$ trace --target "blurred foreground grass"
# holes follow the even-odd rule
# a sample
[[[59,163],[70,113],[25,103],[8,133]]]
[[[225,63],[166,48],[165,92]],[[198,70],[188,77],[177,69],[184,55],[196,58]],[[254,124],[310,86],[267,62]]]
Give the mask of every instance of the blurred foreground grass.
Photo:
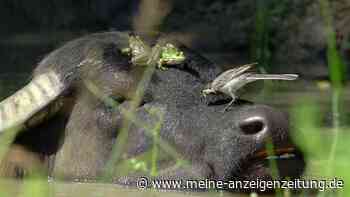
[[[330,75],[332,92],[329,96],[331,97],[331,105],[332,113],[331,117],[332,123],[330,128],[324,128],[320,127],[323,115],[319,110],[319,105],[309,98],[305,98],[294,107],[292,119],[296,125],[297,131],[294,136],[295,142],[301,147],[306,159],[307,167],[306,174],[312,177],[316,177],[320,180],[331,180],[335,178],[344,181],[345,184],[350,181],[350,160],[349,156],[350,152],[348,145],[350,141],[349,125],[341,123],[342,117],[341,109],[345,107],[344,102],[344,87],[346,68],[337,48],[336,39],[336,35],[333,23],[333,14],[328,0],[319,0],[320,7],[326,33],[327,47],[327,59]],[[319,193],[318,196],[350,196],[350,192],[349,187],[345,187],[337,190],[331,189]]]

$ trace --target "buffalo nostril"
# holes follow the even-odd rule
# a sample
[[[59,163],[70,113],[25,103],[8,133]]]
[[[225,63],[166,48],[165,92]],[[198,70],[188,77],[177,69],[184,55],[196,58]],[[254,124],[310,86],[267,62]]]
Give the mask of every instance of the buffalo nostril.
[[[264,132],[266,129],[266,125],[265,120],[261,117],[252,117],[248,118],[239,123],[239,126],[242,132],[247,135],[253,135],[261,133],[265,133]]]

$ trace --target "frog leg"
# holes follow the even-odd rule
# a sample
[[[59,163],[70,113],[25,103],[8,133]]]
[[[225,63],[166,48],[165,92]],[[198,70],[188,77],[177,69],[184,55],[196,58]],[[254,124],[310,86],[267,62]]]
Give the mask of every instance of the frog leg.
[[[131,48],[127,47],[126,48],[122,48],[121,51],[122,54],[125,55],[130,56],[131,54]]]
[[[151,48],[143,42],[143,40],[138,36],[130,35],[129,38],[129,52],[131,55],[131,61],[133,65],[139,65],[143,66],[148,65],[147,62],[148,61],[151,50]],[[126,49],[123,50],[127,51]]]
[[[147,65],[154,66],[152,65],[158,66],[156,67],[162,70],[166,70],[166,67],[163,67],[161,60],[161,58],[162,46],[160,44],[156,44],[152,49],[152,50],[149,56],[147,63]]]
[[[145,52],[143,53],[137,54],[133,54],[131,58],[131,61],[133,65],[139,65],[144,66],[149,65],[148,63],[149,59],[149,55],[151,54]]]

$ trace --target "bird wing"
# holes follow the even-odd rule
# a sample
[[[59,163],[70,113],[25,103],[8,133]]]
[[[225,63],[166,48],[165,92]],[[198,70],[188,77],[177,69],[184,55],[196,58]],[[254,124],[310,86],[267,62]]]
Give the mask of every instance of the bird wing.
[[[253,66],[257,64],[258,63],[251,63],[253,64],[249,64],[241,66],[237,68],[230,69],[224,72],[214,79],[212,83],[212,88],[215,89],[219,89],[225,85],[226,83],[230,81],[234,78],[240,75],[251,68]]]

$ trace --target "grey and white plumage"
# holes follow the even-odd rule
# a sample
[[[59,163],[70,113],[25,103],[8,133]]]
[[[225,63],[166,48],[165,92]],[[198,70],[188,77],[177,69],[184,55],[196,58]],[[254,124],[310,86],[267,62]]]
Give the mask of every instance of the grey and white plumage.
[[[298,78],[298,74],[260,74],[252,72],[246,72],[258,63],[252,63],[254,64],[249,64],[241,66],[237,68],[230,69],[224,72],[217,77],[209,84],[208,88],[203,90],[202,93],[205,96],[209,94],[213,94],[222,93],[231,96],[232,100],[224,110],[225,110],[233,104],[237,97],[236,92],[241,88],[247,84],[253,82],[257,80],[294,80]]]

